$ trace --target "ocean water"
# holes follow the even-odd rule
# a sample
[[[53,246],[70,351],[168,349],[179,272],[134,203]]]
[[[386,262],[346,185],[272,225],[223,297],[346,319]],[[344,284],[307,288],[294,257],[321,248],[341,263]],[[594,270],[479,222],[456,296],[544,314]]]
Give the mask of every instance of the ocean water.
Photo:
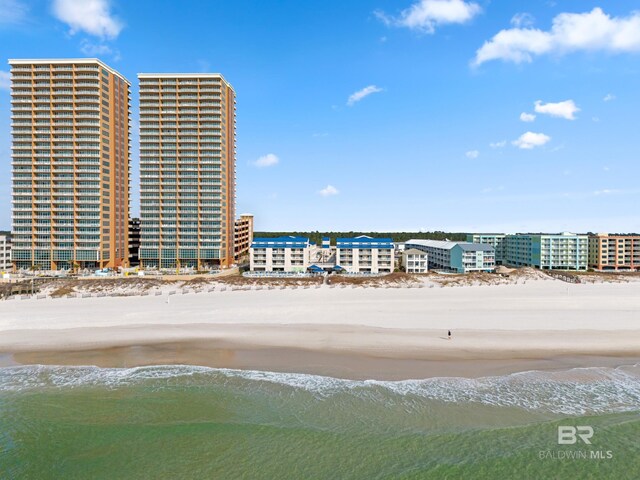
[[[0,479],[426,479],[430,478],[469,479],[640,479],[640,364],[615,368],[590,368],[553,372],[528,372],[476,379],[446,378],[403,381],[351,381],[311,375],[217,369],[191,366],[162,366],[121,369],[89,367],[25,366],[0,368]],[[576,436],[576,444],[558,444],[558,426],[590,426],[593,430],[589,445]]]

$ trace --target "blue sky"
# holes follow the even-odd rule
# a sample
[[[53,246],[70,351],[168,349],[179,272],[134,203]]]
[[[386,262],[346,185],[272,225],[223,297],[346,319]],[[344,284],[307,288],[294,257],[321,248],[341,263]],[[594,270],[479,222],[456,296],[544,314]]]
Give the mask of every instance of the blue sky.
[[[257,230],[317,230],[596,231],[625,232],[640,231],[640,141],[637,119],[640,96],[640,18],[637,2],[462,0],[284,1],[0,0],[0,58],[98,57],[132,81],[132,213],[138,212],[137,72],[220,72],[233,84],[237,94],[237,211],[255,213]],[[0,68],[0,229],[10,227],[10,102],[7,64]]]

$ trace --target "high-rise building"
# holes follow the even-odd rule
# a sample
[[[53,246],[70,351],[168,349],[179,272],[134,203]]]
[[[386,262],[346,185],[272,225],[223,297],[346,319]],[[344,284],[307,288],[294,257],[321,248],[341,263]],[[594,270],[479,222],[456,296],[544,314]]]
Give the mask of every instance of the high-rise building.
[[[230,84],[220,74],[146,74],[138,74],[140,86],[141,230],[140,262],[143,267],[173,268],[180,267],[212,268],[227,267],[234,262],[235,191],[235,94]]]
[[[11,66],[13,187],[13,240],[12,259],[16,268],[61,269],[76,267],[114,268],[126,264],[128,256],[129,178],[130,147],[129,106],[130,84],[123,76],[97,59],[57,59],[53,60],[9,60]]]

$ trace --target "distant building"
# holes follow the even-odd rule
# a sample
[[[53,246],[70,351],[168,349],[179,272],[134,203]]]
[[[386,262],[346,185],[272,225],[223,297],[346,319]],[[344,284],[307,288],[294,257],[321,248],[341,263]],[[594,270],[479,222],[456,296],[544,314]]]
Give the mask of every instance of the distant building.
[[[495,251],[495,259],[496,265],[502,265],[504,262],[504,240],[507,235],[498,233],[476,233],[472,234],[467,234],[466,242],[491,245]]]
[[[374,238],[363,235],[353,238],[338,238],[336,241],[336,265],[341,267],[350,273],[389,273],[393,272],[394,262],[394,245],[391,238]]]
[[[11,254],[11,238],[7,235],[0,235],[0,272],[5,272],[12,269]]]
[[[557,234],[523,234],[507,235],[504,240],[504,258],[507,265],[518,267],[528,266],[546,270],[586,270],[588,263],[588,235],[581,235],[565,232]]]
[[[253,239],[254,223],[254,218],[252,214],[241,214],[239,219],[235,219],[235,229],[234,242],[235,256],[236,260],[241,256],[248,252]]]
[[[140,218],[130,218],[129,221],[129,267],[139,266],[139,259],[140,237]]]
[[[428,253],[424,251],[413,248],[402,251],[402,265],[407,273],[428,273]]]
[[[305,272],[309,266],[310,250],[312,245],[309,239],[305,237],[283,236],[284,237],[266,238],[254,238],[249,248],[250,258],[250,271],[255,272]]]
[[[495,267],[495,249],[490,245],[466,242],[446,241],[414,239],[406,241],[406,249],[416,249],[428,253],[428,265],[430,269],[434,269],[458,273],[466,273],[476,271],[492,271]]]
[[[598,270],[640,270],[640,235],[612,235],[605,233],[598,234],[589,236],[589,246],[588,263],[589,267]]]

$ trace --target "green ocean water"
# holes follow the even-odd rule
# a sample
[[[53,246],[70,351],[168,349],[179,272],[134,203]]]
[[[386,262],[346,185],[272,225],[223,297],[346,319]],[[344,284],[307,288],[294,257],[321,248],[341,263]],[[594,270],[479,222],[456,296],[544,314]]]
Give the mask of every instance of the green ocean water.
[[[477,379],[441,378],[400,382],[350,381],[310,375],[225,370],[186,366],[164,366],[127,369],[27,366],[0,369],[0,479],[392,479],[452,478],[475,479],[640,479],[640,366],[578,369],[562,372],[532,372]],[[594,433],[590,444],[557,445],[557,426],[592,426]]]

